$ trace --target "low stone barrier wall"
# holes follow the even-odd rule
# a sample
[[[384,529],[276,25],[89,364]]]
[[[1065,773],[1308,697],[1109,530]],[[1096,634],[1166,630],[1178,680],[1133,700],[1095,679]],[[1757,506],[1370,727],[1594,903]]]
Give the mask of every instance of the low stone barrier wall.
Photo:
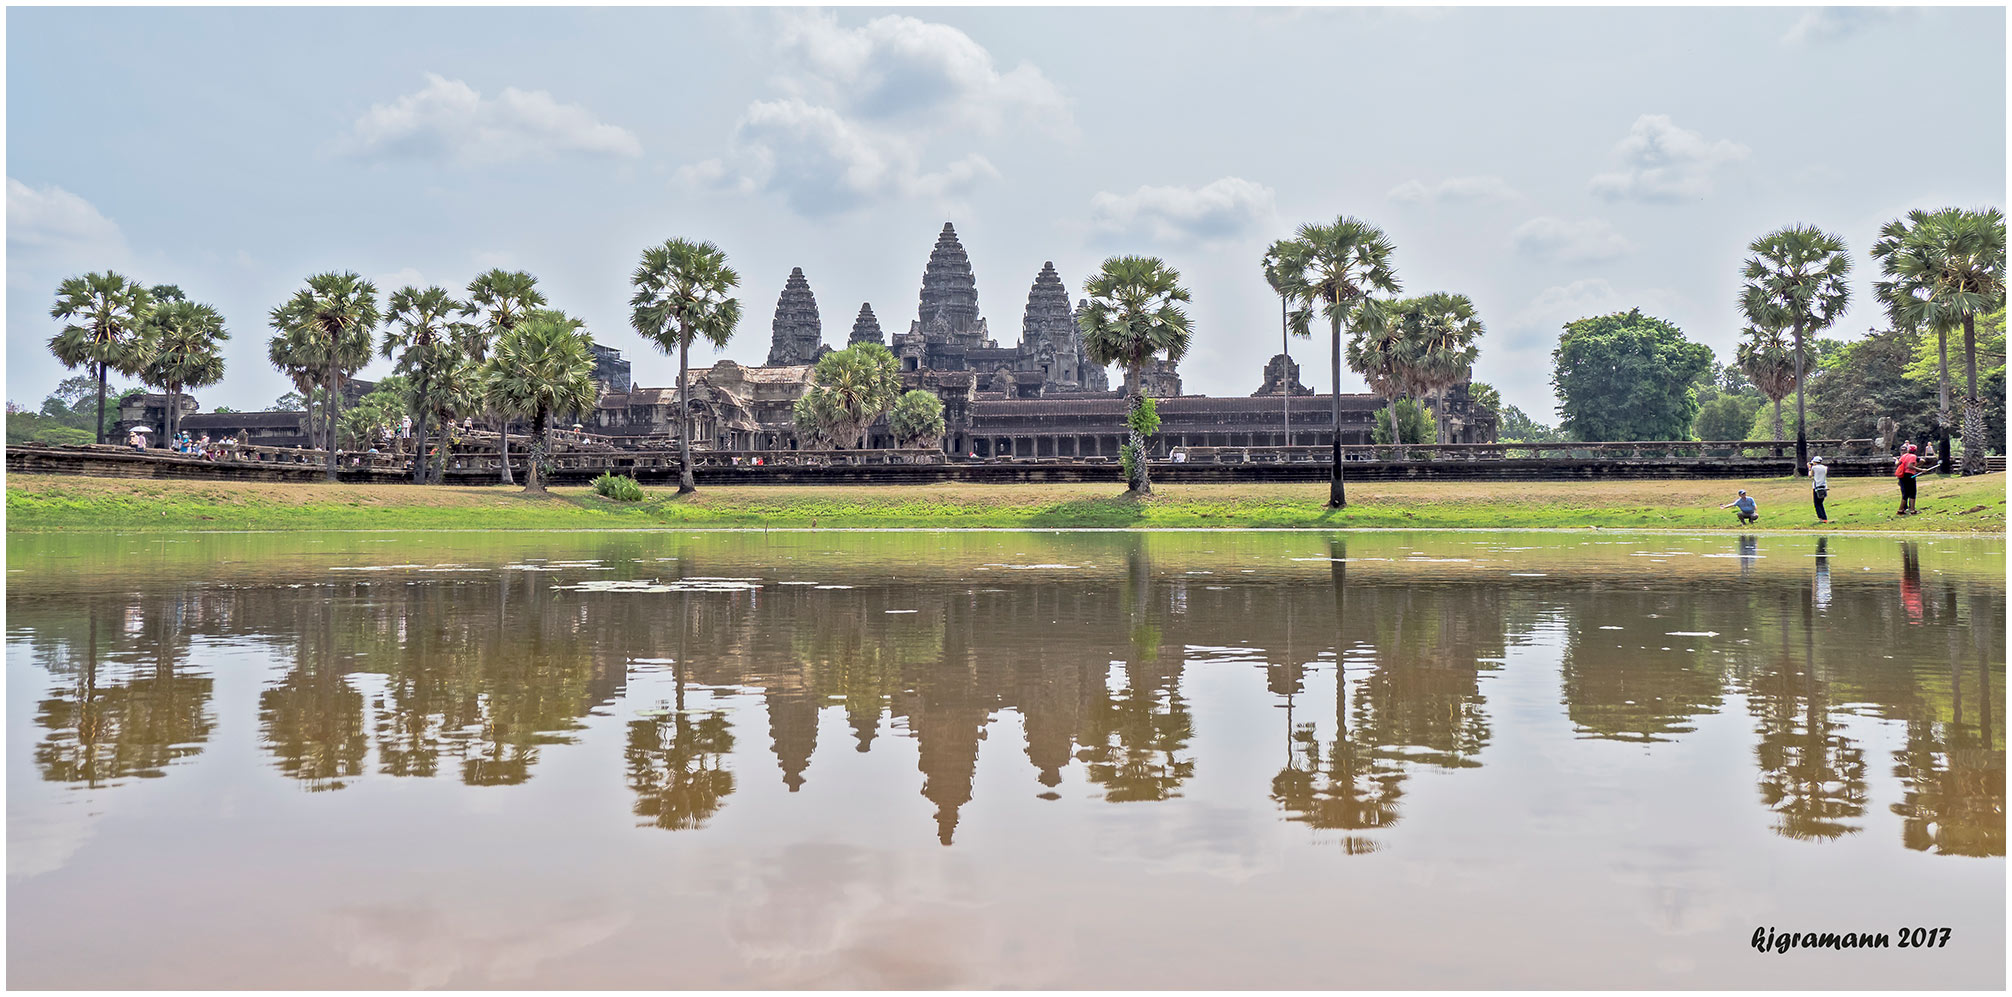
[[[1664,479],[1741,479],[1785,476],[1793,472],[1793,457],[1566,458],[1562,457],[1438,461],[1416,460],[1347,460],[1344,474],[1348,480],[1542,481]],[[870,484],[1082,482],[1120,482],[1123,474],[1117,463],[1089,463],[1065,460],[1023,460],[931,464],[700,466],[696,475],[701,484]],[[138,452],[116,448],[9,447],[5,456],[8,473],[168,479],[311,483],[326,480],[320,464],[246,463],[206,460],[156,451]],[[1328,480],[1327,463],[1192,463],[1154,462],[1154,481],[1171,483],[1316,482]],[[410,483],[410,471],[381,466],[338,468],[339,481],[378,484]],[[1890,474],[1890,462],[1880,457],[1837,457],[1829,473],[1842,477]],[[445,481],[457,485],[495,485],[499,474],[493,469],[448,469]],[[675,484],[676,466],[635,468],[631,473],[646,485]],[[554,484],[584,485],[600,474],[598,469],[560,468],[547,478]]]

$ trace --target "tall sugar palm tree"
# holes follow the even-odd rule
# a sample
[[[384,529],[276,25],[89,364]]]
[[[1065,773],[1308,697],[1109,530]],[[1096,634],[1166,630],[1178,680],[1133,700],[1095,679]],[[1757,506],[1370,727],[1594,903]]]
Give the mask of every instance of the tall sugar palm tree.
[[[221,344],[230,338],[222,316],[214,307],[171,297],[153,306],[143,329],[147,355],[139,374],[147,384],[161,387],[168,397],[166,434],[172,439],[179,430],[181,415],[179,403],[183,389],[210,386],[220,382],[225,369]]]
[[[375,284],[352,272],[310,275],[304,288],[270,313],[270,322],[280,333],[275,339],[283,340],[290,361],[318,367],[317,382],[326,395],[323,412],[326,434],[326,469],[328,481],[337,481],[337,430],[343,381],[367,363],[372,353],[373,332],[380,319]]]
[[[1406,300],[1375,302],[1373,307],[1362,311],[1353,321],[1351,334],[1343,346],[1347,367],[1363,378],[1370,391],[1385,401],[1393,446],[1405,443],[1397,402],[1406,392],[1410,383],[1410,353],[1412,343],[1407,331]]]
[[[98,385],[96,442],[105,443],[104,412],[108,369],[134,375],[143,357],[141,328],[153,301],[147,288],[115,272],[109,271],[64,279],[59,285],[50,317],[69,323],[48,341],[50,350],[66,368],[94,368]]]
[[[420,289],[408,285],[392,293],[387,302],[388,327],[381,349],[384,357],[396,360],[395,373],[405,377],[410,387],[406,406],[416,421],[414,483],[425,483],[427,472],[426,456],[429,424],[451,392],[443,393],[443,375],[464,358],[456,341],[456,315],[467,313],[466,303],[454,299],[446,289],[436,286]]]
[[[1917,210],[1884,226],[1872,250],[1888,280],[1875,282],[1875,292],[1899,327],[1935,329],[1940,340],[1943,420],[1941,464],[1948,466],[1947,332],[1959,325],[1963,328],[1967,377],[1963,432],[1965,474],[1982,473],[1986,464],[1983,415],[1976,388],[1975,316],[2003,306],[2006,300],[2005,268],[2006,236],[2003,212],[1996,208],[1973,210],[1947,208],[1932,212]]]
[[[275,325],[275,331],[268,341],[268,359],[272,366],[288,377],[301,399],[307,423],[307,438],[313,442],[321,439],[317,410],[325,399],[318,387],[319,362],[305,329],[295,324]]]
[[[1796,388],[1798,381],[1791,347],[1783,337],[1782,330],[1751,326],[1743,331],[1746,339],[1737,346],[1735,357],[1737,367],[1773,405],[1773,438],[1779,441],[1785,433],[1781,405],[1783,399]]]
[[[1288,314],[1288,297],[1285,287],[1291,265],[1288,261],[1292,240],[1277,240],[1268,248],[1262,259],[1261,266],[1267,283],[1281,299],[1282,355],[1286,357],[1286,374],[1290,378],[1290,341],[1293,331]],[[1289,379],[1283,386],[1282,406],[1285,446],[1292,446],[1292,433],[1290,421],[1290,402],[1293,384]],[[1304,338],[1310,338],[1310,330],[1302,330],[1299,334]]]
[[[1331,223],[1306,223],[1284,247],[1280,268],[1282,290],[1300,305],[1290,315],[1291,330],[1307,336],[1316,306],[1331,326],[1331,363],[1334,436],[1332,443],[1329,508],[1346,507],[1341,446],[1341,401],[1339,384],[1343,354],[1342,333],[1344,325],[1380,321],[1381,311],[1370,303],[1372,293],[1395,294],[1401,286],[1389,260],[1395,249],[1382,230],[1360,219],[1343,215]]]
[[[1431,399],[1437,424],[1436,443],[1449,443],[1450,426],[1445,411],[1445,396],[1452,387],[1471,377],[1472,365],[1478,357],[1478,340],[1486,331],[1467,295],[1437,292],[1412,299],[1406,331],[1409,340],[1407,373],[1410,387],[1418,393]]]
[[[1140,494],[1151,494],[1144,426],[1152,421],[1145,416],[1147,403],[1141,377],[1146,364],[1162,356],[1171,363],[1184,357],[1192,337],[1192,324],[1181,305],[1191,301],[1190,292],[1180,284],[1180,274],[1157,257],[1120,256],[1107,259],[1084,286],[1089,302],[1080,319],[1086,353],[1092,362],[1101,365],[1120,364],[1125,371],[1125,390],[1131,409],[1128,449],[1132,458],[1128,490]]]
[[[482,395],[494,411],[530,418],[535,439],[527,463],[525,493],[545,494],[540,465],[547,450],[547,421],[556,413],[579,412],[595,404],[597,388],[593,380],[594,360],[588,335],[581,330],[582,323],[556,311],[540,310],[527,313],[496,341],[494,350],[483,365]]]
[[[1850,262],[1843,239],[1812,226],[1792,225],[1759,237],[1747,246],[1751,255],[1743,266],[1740,305],[1749,323],[1766,328],[1793,330],[1797,428],[1796,474],[1807,474],[1808,451],[1805,412],[1805,338],[1821,332],[1842,315],[1848,304]]]
[[[536,278],[527,272],[493,268],[473,278],[467,289],[469,299],[463,314],[481,316],[480,333],[474,358],[479,361],[483,359],[491,346],[533,310],[541,308],[547,303],[545,296],[536,287]],[[508,417],[499,422],[499,451],[501,459],[501,483],[514,484],[509,462]]]
[[[680,495],[696,491],[690,453],[691,425],[689,379],[689,349],[695,338],[703,338],[719,349],[727,344],[739,323],[741,308],[738,299],[729,296],[738,283],[737,273],[728,265],[724,252],[711,243],[674,238],[645,250],[630,281],[637,289],[631,300],[633,329],[667,354],[675,350],[679,359],[680,449]]]

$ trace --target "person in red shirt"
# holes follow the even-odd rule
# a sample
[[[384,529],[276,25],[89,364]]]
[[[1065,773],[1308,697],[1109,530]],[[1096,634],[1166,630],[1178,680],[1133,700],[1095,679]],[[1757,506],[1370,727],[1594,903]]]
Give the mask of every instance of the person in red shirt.
[[[1905,445],[1902,453],[1897,462],[1895,474],[1900,490],[1900,507],[1896,515],[1918,515],[1918,511],[1915,507],[1918,474],[1934,469],[1934,465],[1922,467],[1916,454],[1916,444],[1909,443]]]

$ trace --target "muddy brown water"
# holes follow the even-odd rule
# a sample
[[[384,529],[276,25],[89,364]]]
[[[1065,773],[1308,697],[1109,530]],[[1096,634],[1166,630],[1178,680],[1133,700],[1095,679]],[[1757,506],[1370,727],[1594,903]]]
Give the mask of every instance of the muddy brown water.
[[[8,536],[7,573],[8,982],[15,987],[2002,987],[2005,982],[2005,545],[2003,539],[1518,533],[659,533]],[[1887,933],[1949,927],[1935,947],[1756,952],[1754,930]]]

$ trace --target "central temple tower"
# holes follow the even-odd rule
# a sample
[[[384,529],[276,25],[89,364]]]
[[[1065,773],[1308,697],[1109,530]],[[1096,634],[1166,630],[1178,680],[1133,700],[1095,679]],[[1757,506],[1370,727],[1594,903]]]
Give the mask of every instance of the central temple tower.
[[[918,318],[911,328],[910,335],[920,334],[930,343],[951,343],[970,349],[988,346],[986,322],[979,315],[974,272],[951,222],[946,222],[926,263],[920,294]]]

